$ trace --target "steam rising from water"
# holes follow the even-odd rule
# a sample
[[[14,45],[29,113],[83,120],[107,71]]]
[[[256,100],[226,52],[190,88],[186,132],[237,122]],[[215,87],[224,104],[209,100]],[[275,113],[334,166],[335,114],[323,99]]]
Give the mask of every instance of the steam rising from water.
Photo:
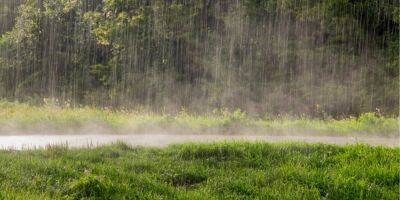
[[[163,147],[173,144],[185,142],[205,142],[232,141],[283,142],[318,142],[322,143],[343,145],[347,144],[364,143],[364,144],[390,146],[399,146],[399,143],[395,139],[372,137],[358,137],[336,136],[274,136],[248,135],[244,136],[204,135],[192,135],[188,134],[184,135],[168,134],[145,134],[143,135],[68,135],[47,135],[25,136],[0,136],[0,149],[21,149],[44,148],[53,145],[62,145],[70,147],[95,147],[99,145],[103,145],[118,142],[123,142],[129,145],[138,146]]]

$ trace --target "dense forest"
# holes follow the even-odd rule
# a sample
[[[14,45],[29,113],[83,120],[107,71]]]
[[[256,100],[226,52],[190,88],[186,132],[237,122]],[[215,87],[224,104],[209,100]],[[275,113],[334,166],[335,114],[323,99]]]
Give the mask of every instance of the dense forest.
[[[0,99],[34,102],[40,103],[45,98],[54,98],[75,106],[85,105],[121,108],[143,108],[159,111],[172,112],[183,108],[195,112],[207,112],[222,108],[235,109],[239,108],[249,113],[260,114],[281,114],[340,117],[373,111],[389,115],[397,115],[399,111],[399,34],[400,8],[398,0],[168,0],[0,0]]]

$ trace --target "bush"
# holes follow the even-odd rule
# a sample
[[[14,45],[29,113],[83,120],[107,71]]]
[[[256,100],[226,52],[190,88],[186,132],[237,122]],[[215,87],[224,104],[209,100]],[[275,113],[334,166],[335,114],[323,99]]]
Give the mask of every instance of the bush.
[[[360,115],[359,120],[362,124],[366,125],[375,126],[382,124],[383,121],[381,117],[377,116],[375,113],[369,112],[368,113],[364,113]]]

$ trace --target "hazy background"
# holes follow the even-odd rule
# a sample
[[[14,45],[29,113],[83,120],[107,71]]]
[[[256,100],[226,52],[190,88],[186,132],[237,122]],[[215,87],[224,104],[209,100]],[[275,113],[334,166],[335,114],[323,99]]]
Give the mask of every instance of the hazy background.
[[[316,117],[342,117],[370,111],[388,115],[399,115],[399,25],[400,19],[399,2],[391,0],[182,0],[0,0],[0,99],[18,100],[41,104],[44,98],[54,98],[73,106],[86,105],[121,108],[142,108],[157,111],[175,112],[183,108],[192,112],[209,112],[217,108],[241,109],[253,115],[304,114]]]

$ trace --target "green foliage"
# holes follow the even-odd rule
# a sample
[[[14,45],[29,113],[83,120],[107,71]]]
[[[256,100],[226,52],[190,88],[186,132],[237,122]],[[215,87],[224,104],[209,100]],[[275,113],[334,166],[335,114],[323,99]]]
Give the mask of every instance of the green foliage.
[[[341,117],[370,112],[378,108],[388,115],[398,114],[398,97],[399,7],[395,1],[363,0],[359,1],[343,0],[242,0],[238,1],[158,0],[151,1],[139,0],[41,0],[27,0],[22,2],[14,0],[2,0],[0,4],[0,10],[6,11],[4,17],[0,13],[0,98],[25,101],[53,97],[71,101],[75,105],[79,104],[115,107],[145,107],[160,111],[167,108],[177,112],[181,107],[198,112],[202,111],[209,112],[215,108],[241,109],[251,114],[307,114],[317,117],[323,112],[324,117]],[[320,111],[314,112],[315,105],[320,105]]]
[[[138,27],[140,23],[144,23],[146,19],[144,15],[145,8],[139,6],[138,1],[132,0],[128,2],[126,1],[104,1],[103,9],[96,11],[84,13],[84,17],[85,21],[91,25],[91,30],[94,36],[97,40],[99,44],[104,45],[110,45],[117,50],[123,45],[124,39],[124,35],[128,30],[136,32],[140,31],[139,27]]]
[[[366,125],[377,126],[381,125],[384,120],[382,120],[382,118],[378,116],[374,113],[366,113],[362,114],[359,118],[359,121],[362,123]]]
[[[102,85],[106,86],[110,84],[111,69],[108,66],[100,64],[98,64],[90,66],[90,73],[95,79],[97,81]]]

